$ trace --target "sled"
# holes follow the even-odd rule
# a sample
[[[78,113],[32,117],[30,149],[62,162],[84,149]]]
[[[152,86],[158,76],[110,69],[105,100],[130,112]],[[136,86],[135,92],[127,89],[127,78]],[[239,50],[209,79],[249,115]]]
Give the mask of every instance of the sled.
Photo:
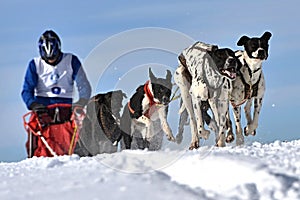
[[[47,106],[47,112],[43,112],[41,113],[32,111],[27,113],[23,116],[24,127],[28,135],[28,139],[26,143],[26,148],[29,159],[34,156],[41,157],[52,157],[62,155],[69,155],[73,154],[79,135],[79,132],[81,128],[82,122],[85,116],[84,108],[76,107],[72,109],[70,104],[55,104]]]

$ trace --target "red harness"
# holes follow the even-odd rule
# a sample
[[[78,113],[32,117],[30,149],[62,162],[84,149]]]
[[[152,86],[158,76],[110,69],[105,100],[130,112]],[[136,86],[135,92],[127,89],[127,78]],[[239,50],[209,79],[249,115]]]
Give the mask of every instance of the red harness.
[[[153,94],[151,92],[149,86],[150,81],[149,80],[145,83],[144,87],[144,91],[149,101],[149,108],[142,114],[148,118],[150,118],[153,113],[155,112],[155,107],[156,109],[155,105],[157,104],[154,100]],[[131,114],[134,114],[135,111],[131,108],[130,104],[130,100],[128,103],[128,107]]]

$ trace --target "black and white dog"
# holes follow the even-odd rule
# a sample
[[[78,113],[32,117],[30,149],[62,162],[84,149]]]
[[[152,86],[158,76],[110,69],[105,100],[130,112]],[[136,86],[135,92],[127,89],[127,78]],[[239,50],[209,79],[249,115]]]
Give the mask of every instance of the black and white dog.
[[[126,95],[120,90],[119,90],[98,94],[91,98],[87,106],[86,116],[83,121],[78,140],[74,153],[80,156],[94,156],[101,153],[113,153],[117,151],[117,145],[121,138],[123,134],[120,128],[120,112],[122,108],[122,102]]]
[[[172,78],[171,72],[167,69],[167,73],[166,78],[156,78],[149,67],[149,74],[150,80],[145,83],[145,84],[138,87],[128,103],[125,107],[121,119],[121,130],[126,133],[123,136],[125,147],[122,147],[122,149],[126,148],[127,149],[135,148],[142,149],[147,148],[150,150],[156,150],[160,148],[160,144],[152,145],[151,143],[156,136],[156,134],[162,130],[166,135],[168,140],[175,141],[174,137],[167,121],[168,105],[170,101],[171,92],[172,88],[171,78]],[[157,120],[159,120],[158,127],[157,126]],[[133,147],[133,143],[135,143],[136,147]]]
[[[213,114],[215,122],[208,117],[208,121],[207,122],[216,134],[216,146],[225,146],[226,116],[228,112],[229,96],[232,89],[232,81],[236,76],[236,71],[238,63],[233,51],[227,48],[220,49],[216,46],[206,44],[201,42],[197,42],[183,51],[179,58],[180,64],[175,73],[174,78],[175,82],[179,87],[181,92],[182,104],[180,111],[182,115],[186,109],[190,119],[190,123],[192,138],[190,149],[199,148],[199,137],[206,139],[209,137],[209,131],[204,128],[204,119],[202,115],[210,108]]]
[[[235,54],[238,58],[242,65],[238,70],[238,74],[237,78],[233,82],[233,88],[230,100],[233,108],[236,127],[236,141],[237,145],[244,144],[244,136],[242,135],[241,118],[241,105],[246,103],[244,108],[247,121],[247,125],[244,129],[244,132],[247,137],[250,134],[255,135],[258,124],[259,116],[263,101],[265,90],[265,81],[262,69],[262,62],[268,58],[269,41],[272,35],[270,32],[266,32],[260,37],[256,37],[250,38],[247,36],[242,36],[237,43],[238,46],[243,46],[245,50],[241,51],[237,51]],[[228,134],[226,140],[228,142],[232,142],[234,138],[230,119],[228,114],[228,124],[230,124]],[[254,106],[253,119],[251,115],[251,110],[252,102],[254,102]]]

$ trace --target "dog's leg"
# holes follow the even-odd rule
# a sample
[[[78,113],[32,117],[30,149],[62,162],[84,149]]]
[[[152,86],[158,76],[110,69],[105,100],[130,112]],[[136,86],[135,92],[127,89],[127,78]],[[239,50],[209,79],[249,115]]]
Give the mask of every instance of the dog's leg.
[[[198,136],[204,138],[204,139],[208,139],[210,132],[204,128],[204,122],[202,114],[201,103],[201,101],[206,101],[208,97],[208,93],[207,88],[205,84],[198,81],[196,81],[192,83],[190,90],[190,94],[191,94],[194,111],[195,112],[197,128],[198,132]]]
[[[151,140],[155,137],[156,132],[155,131],[154,125],[154,121],[151,121],[151,122],[147,128],[146,137],[145,135],[144,144],[145,148],[149,149],[149,148],[151,144],[151,142],[156,142]]]
[[[158,109],[159,119],[160,119],[162,128],[166,135],[168,140],[173,141],[171,142],[175,142],[175,139],[173,135],[170,127],[167,121],[167,109],[166,111],[167,107],[165,106],[162,107]]]
[[[206,124],[208,125],[209,129],[216,133],[217,131],[217,126],[216,121],[212,118],[210,116],[207,112],[209,110],[210,106],[208,101],[202,101],[201,103],[201,107],[203,119]]]
[[[132,137],[132,118],[130,116],[128,106],[125,106],[124,109],[120,122],[120,128],[122,131],[122,137],[123,139],[121,143],[121,148],[122,150],[127,149],[131,149]]]
[[[248,136],[249,134],[248,130],[247,132],[248,128],[249,127],[250,127],[252,123],[251,111],[252,103],[253,99],[251,99],[247,101],[245,106],[244,109],[245,114],[247,122],[247,127],[244,128],[245,135]]]
[[[258,126],[258,123],[259,115],[262,105],[262,98],[254,98],[254,108],[253,119],[251,122],[251,117],[249,112],[251,111],[251,105],[249,102],[250,106],[248,105],[248,101],[245,107],[246,116],[249,115],[247,118],[248,121],[247,125],[244,130],[245,135],[248,136],[249,134],[256,135],[256,130]],[[247,106],[247,110],[246,112],[246,108]],[[250,119],[249,121],[248,119],[249,117]]]
[[[183,73],[185,69],[182,65],[180,66],[179,66],[175,72],[174,76],[174,80],[177,85],[178,85],[180,89],[183,106],[185,107],[189,117],[190,117],[190,127],[192,136],[192,140],[190,149],[197,148],[199,147],[199,140],[197,132],[195,117],[192,105],[192,102],[190,92],[189,94],[190,85],[189,81],[183,76]]]
[[[132,136],[127,134],[124,134],[123,137],[124,145],[126,146],[122,146],[122,149],[130,149],[131,148]]]
[[[215,133],[215,136],[216,146],[220,147],[224,147],[225,145],[225,137],[226,117],[226,113],[228,109],[228,103],[224,101],[213,98],[214,99],[209,99],[209,103],[214,116],[215,120],[217,124],[217,129]]]
[[[232,122],[230,118],[230,117],[229,108],[226,116],[226,123],[227,131],[226,142],[229,143],[230,143],[234,141],[234,136],[232,126]]]
[[[180,114],[180,118],[179,123],[178,132],[176,136],[176,141],[178,144],[182,144],[181,143],[183,139],[184,126],[186,123],[188,119],[188,113],[186,109],[185,110],[185,106],[183,110]],[[183,104],[181,99],[181,105]]]
[[[236,145],[240,145],[244,144],[244,137],[242,132],[241,119],[241,107],[239,106],[234,108],[233,107],[233,111],[236,128]]]
[[[219,135],[217,143],[216,143],[218,147],[222,147],[226,146],[225,140],[225,136],[227,128],[227,123],[226,125],[227,119],[227,117],[226,117],[228,114],[229,105],[228,101],[224,100],[219,100],[217,105],[219,118]]]
[[[133,133],[133,136],[136,142],[136,148],[139,149],[145,149],[145,141],[147,141],[143,138],[143,134],[141,130],[137,129],[135,129]],[[144,129],[143,131],[145,131]]]
[[[141,138],[140,138],[141,140],[139,141],[141,145],[137,148],[142,149],[147,148],[149,147],[149,143],[151,136],[152,132],[151,128],[153,127],[151,126],[152,122],[151,119],[150,119],[147,117],[143,115],[142,116],[137,119],[136,118],[137,123],[141,124],[140,125],[144,124],[144,129],[141,134]]]
[[[149,148],[147,148],[151,151],[156,151],[161,149],[163,141],[164,134],[165,134],[163,130],[162,131],[161,123],[159,119],[157,119],[153,121],[152,120],[153,132],[152,136],[153,135],[150,139],[149,142],[150,140]]]

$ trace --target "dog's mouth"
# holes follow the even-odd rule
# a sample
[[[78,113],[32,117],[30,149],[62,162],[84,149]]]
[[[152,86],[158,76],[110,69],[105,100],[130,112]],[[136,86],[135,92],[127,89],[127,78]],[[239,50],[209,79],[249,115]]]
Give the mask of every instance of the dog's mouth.
[[[221,74],[231,79],[235,79],[236,77],[236,71],[235,67],[231,67],[229,68],[223,69],[221,70]]]
[[[169,98],[167,99],[162,99],[161,104],[165,105],[165,106],[169,104],[170,102]]]

